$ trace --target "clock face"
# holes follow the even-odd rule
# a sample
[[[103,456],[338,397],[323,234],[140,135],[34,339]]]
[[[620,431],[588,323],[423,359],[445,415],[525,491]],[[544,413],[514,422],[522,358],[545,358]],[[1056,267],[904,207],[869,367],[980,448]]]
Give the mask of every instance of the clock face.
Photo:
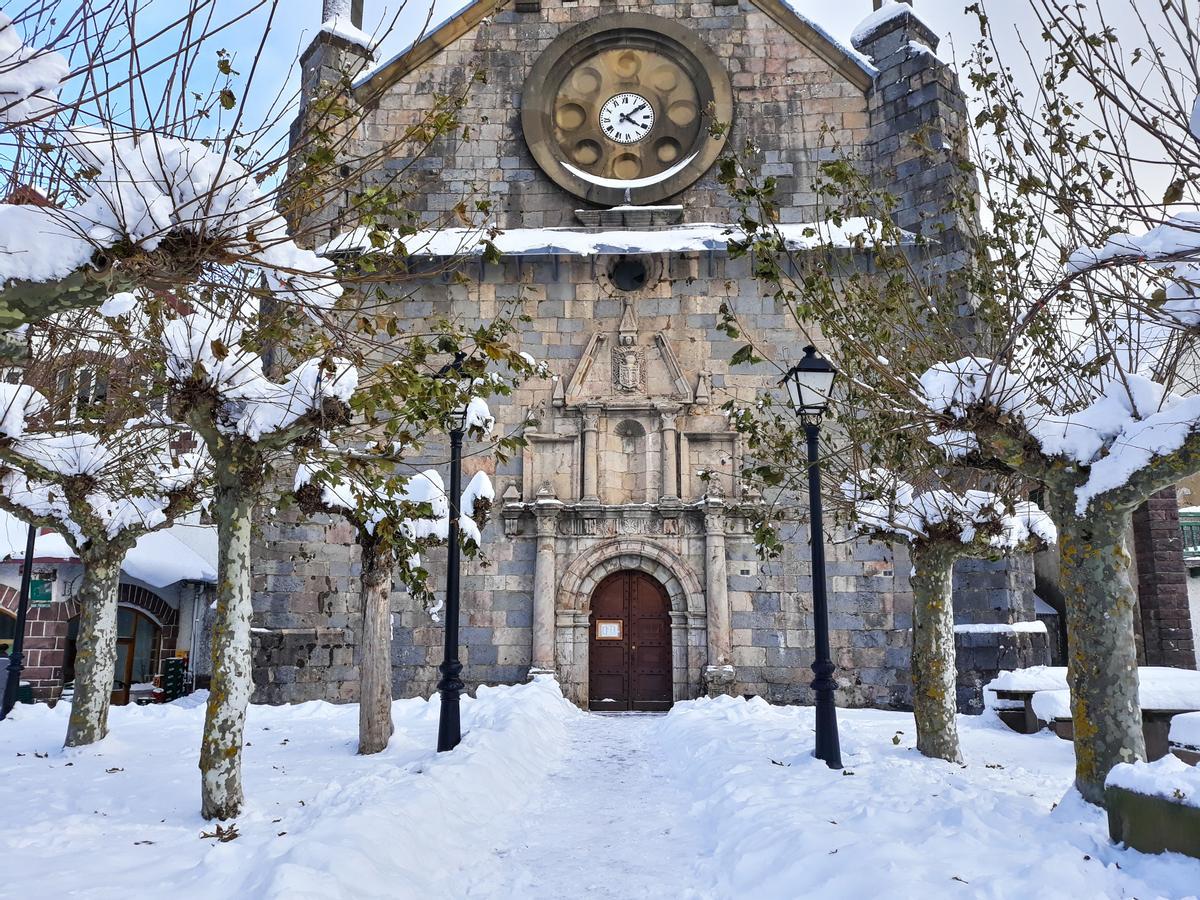
[[[567,191],[596,204],[651,204],[677,194],[702,176],[715,163],[725,143],[728,127],[733,118],[732,90],[723,65],[695,30],[680,22],[643,13],[627,12],[593,17],[560,33],[527,73],[521,99],[521,125],[531,154],[546,174]]]
[[[631,144],[640,141],[649,134],[654,125],[655,113],[650,101],[636,93],[624,92],[612,97],[603,104],[600,111],[600,128],[606,138],[621,144]]]
[[[676,62],[653,50],[625,47],[601,51],[572,67],[558,85],[554,101],[553,136],[564,159],[578,170],[603,179],[636,180],[657,176],[681,162],[701,136],[702,118],[698,92],[689,74]]]

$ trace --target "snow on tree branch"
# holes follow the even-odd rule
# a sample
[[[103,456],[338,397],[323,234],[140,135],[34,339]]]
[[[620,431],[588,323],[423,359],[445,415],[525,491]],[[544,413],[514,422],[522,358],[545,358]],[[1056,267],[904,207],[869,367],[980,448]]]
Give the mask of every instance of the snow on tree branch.
[[[1120,489],[1159,460],[1164,460],[1181,449],[1189,438],[1200,435],[1200,396],[1182,397],[1167,391],[1163,385],[1141,374],[1110,372],[1092,382],[1092,401],[1067,412],[1038,395],[1030,381],[1019,374],[981,358],[969,357],[932,367],[920,377],[922,399],[930,410],[969,427],[973,411],[988,404],[1020,424],[1047,457],[1057,457],[1089,468],[1087,480],[1076,489],[1077,513],[1082,515],[1095,498]]]
[[[0,11],[0,126],[15,126],[42,115],[54,106],[61,85],[69,73],[69,63],[60,53],[44,49],[35,49],[25,44],[11,18]]]
[[[84,182],[82,202],[64,209],[49,206],[0,204],[0,284],[16,280],[39,283],[62,279],[95,262],[96,253],[111,252],[127,260],[138,254],[158,254],[153,264],[174,271],[186,281],[204,262],[242,262],[260,269],[274,295],[316,308],[327,309],[342,295],[334,264],[295,244],[269,196],[260,190],[253,175],[214,145],[156,135],[116,136],[98,130],[78,129],[68,133],[69,150],[93,176]]]
[[[1000,552],[1017,550],[1037,542],[1052,544],[1057,540],[1056,526],[1036,504],[1029,502],[1008,503],[999,494],[978,490],[954,491],[938,488],[917,493],[912,485],[888,471],[876,469],[862,472],[840,485],[842,492],[852,504],[856,527],[862,532],[907,541],[953,536],[964,545],[974,545],[980,542]]]
[[[355,366],[338,358],[310,359],[300,364],[279,383],[265,376],[261,357],[240,345],[241,327],[235,323],[198,314],[169,321],[163,328],[163,342],[168,354],[167,365],[169,375],[178,386],[188,385],[213,390],[219,405],[217,427],[230,434],[239,434],[257,443],[270,434],[284,431],[307,414],[321,411],[327,399],[347,405],[357,388],[358,376]]]

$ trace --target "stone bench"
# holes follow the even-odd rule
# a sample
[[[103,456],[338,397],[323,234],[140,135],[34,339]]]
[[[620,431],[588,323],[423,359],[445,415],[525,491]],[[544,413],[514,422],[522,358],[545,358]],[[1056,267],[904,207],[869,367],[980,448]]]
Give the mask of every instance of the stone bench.
[[[1178,714],[1172,719],[1168,739],[1171,752],[1177,757],[1186,763],[1193,766],[1200,764],[1200,712]]]
[[[1173,749],[1168,737],[1172,718],[1183,713],[1194,711],[1171,709],[1142,709],[1143,731],[1147,760],[1151,762],[1156,761],[1168,755]],[[1057,736],[1065,740],[1073,740],[1073,722],[1070,716],[1057,716],[1051,721],[1050,726]],[[1194,764],[1200,757],[1199,752],[1190,762]]]

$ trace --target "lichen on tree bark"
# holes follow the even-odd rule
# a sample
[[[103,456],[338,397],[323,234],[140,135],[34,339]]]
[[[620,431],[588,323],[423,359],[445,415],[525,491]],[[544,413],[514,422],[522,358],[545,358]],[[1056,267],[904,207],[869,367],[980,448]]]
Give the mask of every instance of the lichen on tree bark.
[[[115,674],[120,567],[124,551],[94,553],[82,552],[83,574],[79,595],[80,618],[75,661],[75,685],[65,744],[69,747],[82,746],[102,740],[108,734],[108,715]]]
[[[216,484],[213,509],[218,531],[218,568],[217,607],[212,639],[212,676],[199,763],[202,774],[202,815],[207,819],[229,819],[239,814],[244,800],[241,775],[241,756],[246,713],[251,693],[251,549],[252,511],[258,491],[243,478],[257,483],[260,471],[243,471],[228,455],[215,456]]]
[[[957,708],[952,573],[956,556],[952,550],[935,542],[914,541],[911,548],[913,574],[910,581],[913,595],[913,638],[911,674],[914,689],[913,704],[917,735],[917,748],[924,755],[954,762],[963,762],[956,727]]]
[[[1076,787],[1087,801],[1103,805],[1106,774],[1117,764],[1146,758],[1140,708],[1134,622],[1135,593],[1129,577],[1130,559],[1123,537],[1129,515],[1126,511],[1105,516],[1094,512],[1086,518],[1075,517],[1072,509],[1061,508],[1055,511],[1060,531],[1060,585],[1065,600],[1068,648],[1068,669],[1076,761]]]

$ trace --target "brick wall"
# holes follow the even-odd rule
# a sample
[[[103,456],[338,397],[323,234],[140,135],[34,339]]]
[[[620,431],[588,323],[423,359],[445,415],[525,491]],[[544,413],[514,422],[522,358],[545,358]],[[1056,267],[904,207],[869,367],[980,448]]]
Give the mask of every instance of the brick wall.
[[[1134,546],[1137,562],[1137,586],[1143,654],[1142,664],[1194,669],[1196,665],[1194,638],[1189,606],[1186,569],[1184,565],[1176,492],[1173,486],[1154,495],[1133,513]]]

